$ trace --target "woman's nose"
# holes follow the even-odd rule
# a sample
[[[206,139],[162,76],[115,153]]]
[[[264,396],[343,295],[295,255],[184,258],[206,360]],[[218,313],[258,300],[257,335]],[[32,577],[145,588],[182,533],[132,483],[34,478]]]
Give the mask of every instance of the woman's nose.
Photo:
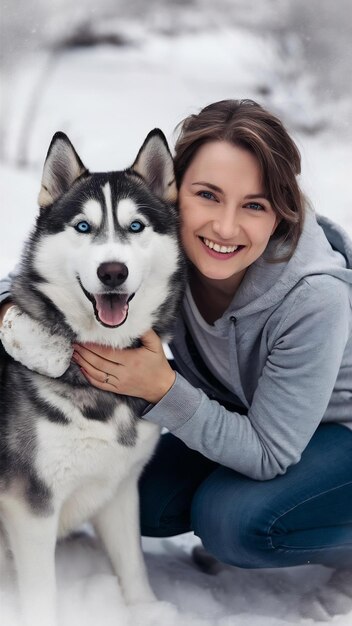
[[[238,235],[241,229],[238,215],[236,211],[233,207],[228,208],[230,209],[225,209],[218,215],[217,219],[213,221],[213,229],[216,234],[223,240],[231,240]]]

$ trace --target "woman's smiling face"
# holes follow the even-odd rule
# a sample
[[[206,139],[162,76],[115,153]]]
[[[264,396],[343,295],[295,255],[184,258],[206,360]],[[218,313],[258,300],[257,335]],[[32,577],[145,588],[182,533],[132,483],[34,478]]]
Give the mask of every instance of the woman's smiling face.
[[[279,221],[264,191],[260,168],[255,155],[243,148],[224,141],[212,141],[201,146],[185,173],[179,191],[179,200],[181,220],[181,236],[184,249],[190,261],[205,278],[223,281],[236,288],[248,267],[262,255]]]

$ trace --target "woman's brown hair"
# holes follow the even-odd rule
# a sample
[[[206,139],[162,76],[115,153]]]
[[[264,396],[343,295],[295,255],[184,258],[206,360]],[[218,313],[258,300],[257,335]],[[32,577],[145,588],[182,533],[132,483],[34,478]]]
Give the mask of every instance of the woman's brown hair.
[[[292,256],[303,228],[305,208],[305,200],[298,184],[297,178],[301,170],[301,157],[298,149],[279,119],[252,100],[225,100],[210,104],[201,110],[199,114],[189,116],[180,124],[181,128],[175,147],[175,165],[176,183],[179,190],[184,175],[199,148],[206,143],[214,141],[225,141],[248,150],[256,156],[260,167],[265,191],[275,212],[281,220],[273,236],[282,244],[290,243],[289,251],[285,246],[285,257],[275,258],[275,262],[286,260]]]

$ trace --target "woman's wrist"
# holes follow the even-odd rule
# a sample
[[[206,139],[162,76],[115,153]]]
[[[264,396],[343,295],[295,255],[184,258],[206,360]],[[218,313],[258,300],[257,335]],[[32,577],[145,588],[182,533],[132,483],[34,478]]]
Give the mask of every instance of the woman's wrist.
[[[174,370],[169,366],[168,368],[160,379],[158,384],[157,384],[155,389],[152,390],[149,396],[146,400],[152,404],[157,404],[166,394],[170,390],[174,383],[176,378],[176,374]]]

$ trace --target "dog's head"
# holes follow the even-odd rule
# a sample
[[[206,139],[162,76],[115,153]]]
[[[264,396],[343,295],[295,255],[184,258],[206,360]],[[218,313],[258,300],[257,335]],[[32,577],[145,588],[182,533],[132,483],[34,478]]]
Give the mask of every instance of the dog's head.
[[[26,261],[31,267],[36,290],[59,311],[78,339],[128,346],[132,339],[161,322],[160,316],[172,314],[179,289],[179,275],[182,262],[178,239],[178,216],[175,208],[176,190],[172,158],[165,137],[158,128],[149,133],[132,166],[126,170],[92,174],[86,169],[67,136],[61,132],[54,135],[45,161],[39,198],[40,212],[30,246],[27,246]]]

